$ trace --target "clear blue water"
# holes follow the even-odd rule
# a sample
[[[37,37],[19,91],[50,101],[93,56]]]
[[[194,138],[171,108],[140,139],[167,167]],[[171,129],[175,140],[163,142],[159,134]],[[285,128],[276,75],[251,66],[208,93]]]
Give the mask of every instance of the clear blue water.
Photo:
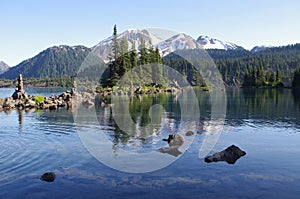
[[[73,112],[63,109],[54,112],[46,111],[29,112],[21,111],[0,112],[0,198],[298,198],[300,194],[300,102],[299,93],[288,89],[280,90],[228,90],[227,95],[227,112],[224,128],[220,138],[210,154],[220,151],[233,144],[238,146],[247,153],[234,164],[229,164],[225,162],[205,163],[203,159],[197,156],[205,134],[197,134],[192,144],[180,158],[170,165],[159,170],[147,173],[135,174],[122,172],[108,167],[93,157],[84,146],[77,131],[80,126],[74,124]],[[115,150],[117,155],[119,149],[147,152],[153,148],[163,146],[167,143],[160,142],[160,138],[166,136],[169,132],[168,128],[163,129],[160,136],[144,140],[130,138],[117,129],[105,107],[97,109],[99,125],[88,124],[84,126],[86,131],[93,131],[97,128],[114,142],[111,146],[111,150]],[[155,99],[157,103],[167,104],[170,108],[165,108],[162,119],[166,119],[171,124],[176,126],[178,107],[169,95],[163,98]],[[131,111],[132,117],[140,125],[148,120],[142,116],[152,98],[139,99],[140,103],[134,104]],[[208,93],[199,91],[198,96],[200,102],[201,122],[205,124],[210,113],[209,108]],[[57,174],[56,180],[52,183],[43,182],[39,179],[40,175],[50,170]],[[8,90],[0,89],[1,97]],[[47,94],[47,92],[36,90],[35,92]],[[138,142],[132,146],[132,141]],[[171,155],[164,154],[166,158]]]

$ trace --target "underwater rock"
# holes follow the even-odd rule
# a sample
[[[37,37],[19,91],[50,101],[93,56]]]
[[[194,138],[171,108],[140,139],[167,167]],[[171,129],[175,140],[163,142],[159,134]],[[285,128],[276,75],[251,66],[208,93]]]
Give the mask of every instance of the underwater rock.
[[[157,150],[162,153],[168,153],[168,154],[173,156],[176,157],[181,154],[183,154],[177,149],[179,148],[171,147],[163,147]]]
[[[187,131],[185,135],[187,136],[191,136],[195,134],[194,133],[193,131],[189,131],[188,132]]]
[[[163,139],[163,141],[167,141],[170,147],[174,147],[178,148],[184,143],[184,139],[181,135],[177,134],[169,134],[169,135],[168,139]]]
[[[181,135],[177,134],[169,134],[169,135],[168,139],[163,139],[163,141],[167,141],[169,146],[170,147],[163,147],[159,149],[157,150],[162,153],[166,153],[176,157],[181,154],[183,153],[178,150],[180,146],[181,147],[184,142],[184,138]]]

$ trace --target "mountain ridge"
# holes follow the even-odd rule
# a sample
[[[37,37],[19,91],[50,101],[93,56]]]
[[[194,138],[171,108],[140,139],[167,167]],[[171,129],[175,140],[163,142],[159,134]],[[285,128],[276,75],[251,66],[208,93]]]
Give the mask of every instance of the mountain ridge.
[[[46,49],[41,52],[33,57],[23,61],[19,64],[13,67],[10,67],[9,70],[0,75],[0,78],[14,79],[18,77],[19,74],[22,74],[24,78],[32,78],[30,77],[39,78],[49,78],[67,76],[74,76],[79,68],[84,59],[90,51],[90,49],[86,47],[82,46],[73,46],[62,45],[58,46],[54,46]]]
[[[118,38],[126,37],[128,41],[128,48],[131,49],[133,44],[138,51],[143,37],[147,47],[151,46],[158,47],[163,57],[173,53],[174,51],[182,49],[184,50],[205,49],[218,66],[222,68],[222,73],[229,74],[227,82],[232,82],[229,76],[233,74],[232,70],[234,67],[239,74],[238,79],[242,81],[245,68],[249,71],[258,66],[263,60],[260,59],[263,53],[266,55],[264,59],[268,59],[265,66],[265,71],[271,68],[271,72],[276,71],[276,68],[280,68],[289,79],[291,77],[290,73],[295,67],[295,63],[300,62],[297,53],[299,49],[299,45],[289,45],[281,47],[271,47],[265,48],[259,51],[253,51],[247,50],[240,46],[233,43],[223,41],[206,36],[199,36],[196,41],[193,37],[183,33],[169,34],[168,38],[162,38],[150,31],[142,29],[130,29],[118,35]],[[107,63],[110,51],[110,47],[112,43],[112,37],[108,37],[94,46],[90,48],[83,46],[71,46],[63,45],[50,47],[42,51],[33,57],[23,61],[2,74],[0,74],[0,78],[15,79],[21,72],[25,78],[47,78],[67,76],[73,76],[77,74],[79,68],[89,53],[93,51],[101,55],[105,58]],[[286,53],[290,58],[294,56],[296,61],[292,62],[284,59]],[[280,59],[276,66],[271,60]],[[261,60],[256,62],[250,60]],[[93,71],[86,71],[92,74]],[[286,70],[285,67],[289,69],[290,71]],[[97,69],[97,66],[92,70]],[[268,57],[274,57],[271,59]]]
[[[0,74],[1,74],[5,72],[9,69],[9,65],[4,62],[5,61],[0,61]]]
[[[130,50],[134,42],[137,51],[139,50],[142,37],[145,42],[147,48],[152,44],[155,49],[156,47],[161,51],[161,56],[165,56],[177,50],[190,49],[220,49],[225,50],[244,49],[244,48],[236,44],[228,42],[223,42],[223,41],[206,36],[201,35],[196,39],[189,35],[184,33],[171,34],[171,36],[163,38],[160,37],[156,34],[150,30],[146,29],[129,29],[121,33],[116,37],[120,40],[124,37],[127,39],[129,48]],[[113,38],[112,36],[111,36],[101,41],[90,49],[94,51],[107,63],[109,60],[110,48]]]

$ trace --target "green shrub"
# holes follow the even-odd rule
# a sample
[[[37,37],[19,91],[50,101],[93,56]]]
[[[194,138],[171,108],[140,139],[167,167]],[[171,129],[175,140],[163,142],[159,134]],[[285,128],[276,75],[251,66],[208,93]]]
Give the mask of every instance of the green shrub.
[[[38,104],[42,102],[43,100],[44,102],[44,96],[34,96],[34,101]]]

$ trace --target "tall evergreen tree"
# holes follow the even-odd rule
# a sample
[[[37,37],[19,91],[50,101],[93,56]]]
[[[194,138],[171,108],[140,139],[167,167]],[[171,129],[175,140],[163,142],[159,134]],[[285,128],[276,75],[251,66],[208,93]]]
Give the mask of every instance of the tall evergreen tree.
[[[126,38],[124,36],[121,41],[120,50],[121,56],[120,54],[119,60],[120,58],[119,64],[120,62],[120,69],[119,73],[121,73],[118,75],[122,76],[127,71],[131,68],[130,57],[130,55],[128,49],[128,42]]]
[[[158,47],[156,47],[155,52],[155,62],[158,64],[162,64],[162,59],[160,55],[160,53]]]
[[[112,47],[113,59],[116,60],[117,60],[117,59],[119,55],[119,45],[118,40],[117,36],[118,38],[117,31],[117,27],[118,26],[114,25],[113,32],[113,36]]]
[[[279,68],[277,66],[276,73],[276,82],[278,83],[282,82],[281,72]]]
[[[120,66],[118,62],[119,52],[119,47],[117,35],[117,27],[118,26],[114,25],[113,32],[113,40],[111,48],[112,58],[110,59],[111,61],[109,64],[109,75],[110,77],[103,82],[106,82],[107,86],[111,86],[110,87],[114,86],[119,78]]]
[[[133,68],[137,66],[138,62],[138,56],[135,45],[135,42],[133,42],[132,47],[130,53],[130,57],[131,67]]]
[[[148,63],[148,57],[147,50],[146,46],[145,41],[142,37],[141,39],[140,52],[139,66],[140,65],[144,65]]]
[[[300,88],[300,67],[299,67],[295,70],[292,84],[292,86],[296,88]]]

